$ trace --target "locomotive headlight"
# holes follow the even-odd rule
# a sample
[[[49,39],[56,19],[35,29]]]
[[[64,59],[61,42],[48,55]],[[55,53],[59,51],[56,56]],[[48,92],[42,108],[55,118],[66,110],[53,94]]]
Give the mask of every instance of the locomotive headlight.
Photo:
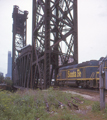
[[[101,76],[104,77],[105,73],[105,71],[102,71],[102,72]]]

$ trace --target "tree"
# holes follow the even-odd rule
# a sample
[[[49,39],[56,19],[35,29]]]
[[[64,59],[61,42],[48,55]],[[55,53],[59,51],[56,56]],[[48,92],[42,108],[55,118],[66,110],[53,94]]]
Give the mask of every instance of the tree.
[[[12,81],[10,77],[5,77],[4,82],[8,85],[12,86]]]
[[[4,79],[3,75],[0,74],[0,83],[3,83]]]

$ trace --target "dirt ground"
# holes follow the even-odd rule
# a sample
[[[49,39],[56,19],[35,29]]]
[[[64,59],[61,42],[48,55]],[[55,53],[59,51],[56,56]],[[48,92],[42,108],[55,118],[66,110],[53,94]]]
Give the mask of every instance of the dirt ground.
[[[92,90],[94,91],[91,90],[87,91],[86,89],[86,92],[84,88],[84,90],[78,89],[73,89],[75,90],[71,89],[72,90],[68,89],[70,90],[65,90],[63,91],[69,93],[79,95],[85,98],[86,99],[94,101],[100,101],[100,92],[98,91],[96,91]],[[106,90],[105,97],[105,101],[107,104],[107,92]]]

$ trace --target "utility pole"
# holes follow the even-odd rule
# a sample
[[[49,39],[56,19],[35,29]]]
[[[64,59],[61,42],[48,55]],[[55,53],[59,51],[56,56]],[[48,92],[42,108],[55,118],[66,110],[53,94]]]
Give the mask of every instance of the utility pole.
[[[99,84],[100,94],[100,108],[102,111],[105,107],[105,94],[104,81],[104,71],[103,70],[104,66],[104,62],[103,61],[101,62],[100,60],[99,65],[100,65],[99,68],[99,82],[100,86]]]
[[[106,67],[107,57],[105,58],[101,61],[99,63],[99,83],[100,97],[100,108],[101,110],[105,109],[105,90],[107,90],[107,72]]]

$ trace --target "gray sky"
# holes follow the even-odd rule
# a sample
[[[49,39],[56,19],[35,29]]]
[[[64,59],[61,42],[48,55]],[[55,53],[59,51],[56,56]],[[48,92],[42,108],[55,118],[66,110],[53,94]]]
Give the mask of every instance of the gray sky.
[[[78,48],[79,56],[79,63],[85,61],[95,59],[99,60],[98,59],[103,56],[105,57],[107,54],[107,0],[78,0],[78,41],[79,45],[78,43],[79,50]],[[27,44],[29,44],[31,43],[31,39],[32,21],[32,0],[0,0],[0,72],[3,72],[5,75],[7,72],[7,57],[8,51],[11,51],[12,49],[12,25],[13,21],[12,17],[13,9],[13,5],[17,5],[19,6],[21,10],[25,10],[29,11],[27,23]]]

